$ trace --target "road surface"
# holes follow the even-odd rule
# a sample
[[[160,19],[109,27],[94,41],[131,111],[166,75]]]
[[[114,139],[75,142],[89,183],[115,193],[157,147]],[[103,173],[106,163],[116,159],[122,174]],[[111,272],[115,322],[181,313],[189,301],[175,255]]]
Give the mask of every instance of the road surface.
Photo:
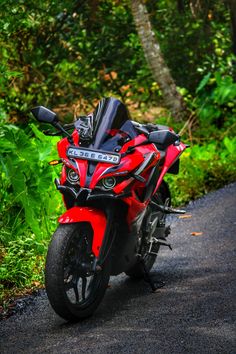
[[[224,188],[208,195],[187,206],[187,214],[192,216],[184,219],[171,218],[172,234],[168,237],[173,247],[172,252],[163,247],[151,275],[157,280],[165,281],[165,286],[154,294],[143,280],[131,281],[124,275],[112,278],[104,300],[93,317],[80,323],[72,324],[67,323],[56,315],[51,308],[44,291],[33,299],[29,305],[21,312],[0,323],[0,353],[89,353],[98,354],[133,353],[137,354],[150,353],[170,354],[181,353],[217,353],[236,354],[236,329],[235,324],[236,284],[235,280],[236,270],[236,184],[232,184]]]

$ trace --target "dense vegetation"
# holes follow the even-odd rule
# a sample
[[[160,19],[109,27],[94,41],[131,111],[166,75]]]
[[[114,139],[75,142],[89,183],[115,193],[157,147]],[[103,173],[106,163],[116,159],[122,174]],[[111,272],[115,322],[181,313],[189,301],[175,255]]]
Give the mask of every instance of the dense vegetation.
[[[113,95],[122,99],[128,106],[134,119],[169,124],[182,133],[184,140],[192,146],[182,157],[181,172],[178,176],[168,176],[175,204],[182,204],[236,179],[236,82],[235,55],[231,38],[230,12],[226,2],[204,1],[198,9],[194,1],[146,1],[153,27],[167,64],[190,113],[187,121],[175,122],[163,104],[163,95],[145,61],[139,38],[136,32],[128,0],[53,1],[39,0],[22,1],[2,0],[0,6],[1,11],[0,26],[0,161],[1,165],[0,182],[0,281],[1,298],[17,289],[37,287],[43,284],[43,269],[45,253],[50,236],[56,226],[56,219],[63,207],[60,196],[55,190],[53,180],[60,170],[48,166],[47,162],[56,156],[55,144],[58,139],[45,137],[29,113],[30,107],[40,104],[46,105],[58,112],[62,120],[68,122],[79,113],[89,112],[101,97]]]

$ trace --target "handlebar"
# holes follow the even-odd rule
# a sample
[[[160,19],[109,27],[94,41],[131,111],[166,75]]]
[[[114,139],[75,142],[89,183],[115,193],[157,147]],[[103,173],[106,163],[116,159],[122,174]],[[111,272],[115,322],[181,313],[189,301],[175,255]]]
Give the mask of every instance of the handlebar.
[[[54,132],[50,130],[47,130],[42,132],[47,136],[59,136],[61,135],[61,131],[55,132]],[[66,131],[68,131],[75,128],[75,124],[74,122],[72,123],[66,124],[61,127]],[[77,119],[81,118],[79,117],[81,116],[77,117]],[[81,117],[83,117],[82,115]]]
[[[61,131],[54,132],[50,130],[47,130],[42,132],[47,136],[59,136],[61,135]],[[64,130],[67,131],[73,129],[74,129],[75,125],[74,127],[74,123],[69,123],[71,124],[65,124],[63,127]]]

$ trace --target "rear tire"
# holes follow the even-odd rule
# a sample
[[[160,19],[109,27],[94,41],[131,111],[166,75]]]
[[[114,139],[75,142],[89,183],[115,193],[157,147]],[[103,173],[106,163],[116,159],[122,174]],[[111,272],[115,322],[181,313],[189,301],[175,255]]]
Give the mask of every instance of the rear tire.
[[[108,264],[104,264],[103,268],[99,272],[95,273],[89,271],[93,262],[92,245],[93,231],[89,223],[75,223],[71,224],[60,224],[52,238],[48,251],[46,262],[46,268],[45,277],[46,289],[49,300],[53,308],[58,315],[67,320],[74,321],[91,316],[98,306],[104,296],[109,280],[109,268]]]
[[[167,204],[166,203],[170,204],[171,202],[170,192],[167,183],[163,181],[160,187],[157,192],[152,198],[152,200],[158,204],[163,205]],[[153,255],[147,254],[147,248],[146,246],[142,244],[139,252],[141,255],[145,264],[146,270],[149,272],[152,268],[156,260],[157,255]],[[130,269],[126,273],[129,277],[134,278],[142,278],[145,274],[144,270],[144,266],[140,260],[138,260],[136,264]],[[153,252],[158,253],[160,248],[160,244],[154,244],[152,250]],[[161,218],[164,214],[160,212],[160,216]],[[150,208],[152,208],[151,205]]]

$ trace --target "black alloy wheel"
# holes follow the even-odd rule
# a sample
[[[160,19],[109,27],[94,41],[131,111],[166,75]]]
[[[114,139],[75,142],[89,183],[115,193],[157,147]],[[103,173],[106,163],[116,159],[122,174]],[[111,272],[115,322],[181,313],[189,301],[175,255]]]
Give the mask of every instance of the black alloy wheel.
[[[46,265],[46,289],[49,300],[53,308],[57,314],[65,319],[74,321],[88,317],[96,310],[103,297],[107,287],[109,279],[109,269],[108,262],[94,271],[93,269],[94,261],[94,256],[92,252],[93,229],[89,223],[75,223],[60,225],[54,234],[48,250]]]

